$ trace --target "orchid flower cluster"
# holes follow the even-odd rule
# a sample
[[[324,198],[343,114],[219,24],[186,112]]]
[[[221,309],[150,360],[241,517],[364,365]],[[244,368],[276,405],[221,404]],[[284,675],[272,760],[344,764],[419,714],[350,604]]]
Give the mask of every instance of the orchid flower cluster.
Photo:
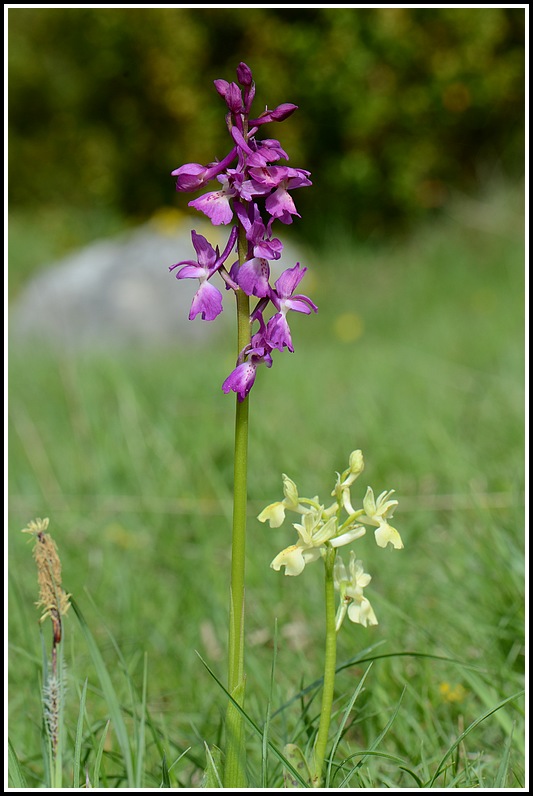
[[[361,508],[355,509],[351,501],[350,488],[364,469],[364,460],[361,450],[355,450],[350,455],[348,468],[341,474],[337,473],[336,483],[331,495],[336,500],[326,508],[319,500],[318,496],[310,499],[299,496],[297,485],[283,473],[283,500],[270,504],[257,517],[262,522],[269,521],[270,527],[277,528],[284,523],[286,509],[301,515],[301,521],[293,524],[298,534],[298,541],[281,551],[271,563],[271,567],[278,571],[285,566],[285,575],[294,576],[301,574],[306,565],[325,556],[327,549],[344,547],[365,535],[366,525],[375,526],[375,540],[379,547],[385,548],[390,543],[396,550],[404,547],[399,533],[389,522],[399,502],[392,497],[394,490],[384,491],[376,499],[372,488],[368,487]],[[336,630],[339,630],[347,613],[351,621],[365,626],[377,624],[377,619],[369,600],[363,595],[363,590],[370,582],[371,576],[365,572],[362,561],[358,560],[352,550],[347,567],[340,556],[336,555],[334,567],[334,584],[341,597],[336,618]],[[343,512],[348,515],[343,519]]]
[[[203,320],[212,321],[222,312],[222,293],[211,281],[216,272],[221,276],[227,289],[238,290],[259,300],[250,315],[250,324],[258,324],[249,341],[239,353],[236,366],[221,386],[225,394],[234,391],[241,403],[252,389],[259,364],[272,366],[272,351],[294,350],[287,315],[290,310],[306,314],[317,311],[316,305],[306,296],[295,292],[307,269],[298,264],[282,272],[273,287],[270,283],[270,262],[281,258],[283,243],[273,235],[272,228],[276,220],[288,226],[298,214],[290,190],[311,185],[308,171],[279,164],[279,160],[288,160],[288,156],[277,140],[268,138],[260,140],[255,137],[265,123],[284,121],[298,108],[295,104],[283,103],[272,110],[266,109],[256,117],[250,119],[255,90],[251,69],[243,62],[237,68],[237,83],[219,79],[214,81],[215,88],[227,106],[226,122],[232,141],[232,149],[223,159],[204,166],[197,163],[188,163],[174,170],[177,192],[190,192],[201,189],[216,178],[221,188],[206,193],[188,204],[206,215],[213,225],[232,225],[226,245],[221,253],[196,231],[192,231],[192,243],[198,259],[176,262],[169,270],[179,269],[176,274],[177,279],[198,279],[199,285],[192,302],[189,319],[200,315]],[[270,318],[264,318],[268,307],[274,311]],[[235,251],[242,255],[235,259]]]

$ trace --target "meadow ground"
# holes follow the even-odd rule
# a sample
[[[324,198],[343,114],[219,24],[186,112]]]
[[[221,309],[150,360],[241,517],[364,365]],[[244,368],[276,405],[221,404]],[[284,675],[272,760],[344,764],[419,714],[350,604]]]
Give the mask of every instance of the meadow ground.
[[[339,635],[338,674],[332,737],[358,684],[372,662],[336,752],[331,787],[524,787],[524,708],[519,694],[524,676],[524,240],[520,192],[499,190],[482,201],[458,199],[446,216],[400,243],[377,247],[353,244],[346,235],[335,235],[327,249],[309,253],[309,273],[300,287],[320,305],[317,317],[296,317],[292,324],[296,353],[278,355],[271,370],[260,370],[251,398],[247,612],[247,713],[262,728],[270,701],[269,739],[280,749],[289,741],[305,746],[316,725],[320,694],[314,682],[321,676],[323,635],[322,579],[317,565],[293,579],[269,569],[271,558],[295,539],[289,522],[274,531],[255,520],[259,510],[281,496],[281,472],[289,474],[304,494],[330,497],[335,471],[345,469],[350,451],[362,448],[367,466],[351,494],[394,488],[400,504],[394,519],[406,546],[401,552],[377,549],[369,533],[356,547],[373,579],[367,590],[380,624],[368,629],[346,622]],[[42,787],[46,782],[41,745],[40,683],[42,660],[34,563],[23,529],[32,518],[47,516],[62,558],[64,584],[81,610],[103,657],[96,665],[81,624],[71,610],[66,621],[64,652],[68,675],[66,718],[65,786],[70,785],[80,698],[85,678],[89,678],[78,763],[104,787],[199,787],[205,762],[204,741],[218,744],[226,700],[197,655],[225,682],[234,400],[219,388],[233,364],[235,341],[221,340],[206,349],[169,346],[168,350],[73,356],[11,349],[9,368],[9,731],[27,786]],[[282,765],[250,728],[249,781],[258,788],[281,785]],[[101,748],[101,738],[115,696],[129,734],[133,766],[128,773],[114,720]],[[106,664],[114,696],[101,683],[101,666]]]

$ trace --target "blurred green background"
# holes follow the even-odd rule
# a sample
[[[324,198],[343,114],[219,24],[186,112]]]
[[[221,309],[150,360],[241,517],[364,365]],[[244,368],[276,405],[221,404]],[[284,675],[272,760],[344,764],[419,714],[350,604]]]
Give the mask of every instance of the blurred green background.
[[[360,488],[396,489],[404,551],[390,556],[365,539],[357,549],[373,578],[369,594],[381,622],[377,628],[344,627],[339,640],[340,661],[379,641],[386,652],[436,654],[456,660],[448,663],[398,657],[376,662],[348,742],[359,749],[371,746],[406,687],[402,709],[379,749],[404,757],[424,779],[466,725],[520,689],[523,682],[524,556],[524,9],[91,9],[9,9],[10,288],[15,297],[31,274],[70,249],[144,221],[164,208],[184,209],[189,196],[176,195],[170,171],[183,163],[223,157],[228,147],[223,104],[211,85],[214,78],[232,79],[240,59],[252,66],[258,89],[256,108],[291,101],[301,107],[288,121],[269,130],[290,153],[292,165],[312,170],[313,186],[295,196],[301,216],[289,230],[306,252],[306,291],[320,307],[317,317],[293,319],[295,353],[276,356],[273,369],[260,371],[252,396],[247,638],[250,711],[261,722],[272,660],[274,618],[279,621],[279,653],[274,708],[319,676],[322,627],[320,575],[311,569],[294,580],[269,570],[269,561],[293,539],[291,527],[271,531],[254,520],[262,506],[280,498],[281,471],[291,475],[304,493],[326,495],[352,449],[362,447],[368,464]],[[30,785],[42,785],[36,578],[27,539],[18,532],[34,516],[48,516],[63,560],[65,586],[83,607],[126,705],[131,697],[125,675],[140,683],[144,650],[149,660],[149,710],[170,761],[191,746],[172,783],[197,787],[204,758],[202,739],[216,739],[221,712],[217,691],[195,655],[198,649],[224,681],[232,470],[233,401],[219,389],[234,360],[233,341],[219,340],[202,350],[177,343],[171,350],[78,353],[12,349],[9,374],[10,703],[12,735]],[[524,772],[523,713],[514,701],[468,736],[454,766],[455,786],[496,786],[505,749],[510,748],[506,787],[520,787]],[[77,690],[88,674],[91,683],[87,723],[98,739],[107,711],[74,617],[68,619],[69,727],[75,726]],[[364,787],[412,787],[406,775],[376,756],[352,784]],[[297,704],[271,724],[276,742],[293,741],[301,728]],[[104,755],[109,786],[124,782],[112,737]],[[160,749],[148,741],[146,786],[160,785]],[[339,694],[351,693],[362,669],[349,669],[339,677]],[[115,643],[125,657],[118,666]]]
[[[252,67],[258,90],[255,109],[292,101],[301,107],[288,121],[268,133],[280,137],[295,166],[312,170],[314,190],[298,192],[298,207],[303,217],[295,231],[307,239],[325,236],[333,223],[368,241],[407,229],[445,207],[455,190],[477,191],[496,178],[524,174],[525,10],[505,8],[475,9],[346,9],[203,9],[185,8],[125,9],[9,9],[9,180],[14,239],[29,215],[35,225],[55,230],[55,244],[34,238],[45,258],[127,221],[145,220],[158,207],[185,203],[174,195],[170,171],[189,160],[203,163],[225,156],[229,142],[223,119],[224,105],[212,86],[215,78],[235,79],[235,65],[242,59]]]

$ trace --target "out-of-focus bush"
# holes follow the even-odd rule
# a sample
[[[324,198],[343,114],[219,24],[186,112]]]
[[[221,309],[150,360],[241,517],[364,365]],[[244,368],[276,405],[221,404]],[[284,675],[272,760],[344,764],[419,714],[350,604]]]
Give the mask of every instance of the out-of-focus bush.
[[[29,210],[53,206],[101,207],[130,216],[145,216],[161,205],[186,204],[182,197],[176,201],[170,170],[187,161],[206,162],[225,155],[229,145],[224,123],[225,106],[212,87],[213,78],[235,79],[235,66],[242,59],[252,67],[257,85],[256,109],[288,101],[297,103],[301,109],[280,127],[271,124],[266,135],[277,136],[291,153],[291,165],[311,169],[316,188],[294,196],[305,221],[299,228],[310,231],[336,221],[365,237],[406,227],[425,214],[443,206],[453,189],[475,189],[491,174],[523,175],[525,11],[517,8],[286,9],[102,8],[9,9],[9,154],[11,207]]]

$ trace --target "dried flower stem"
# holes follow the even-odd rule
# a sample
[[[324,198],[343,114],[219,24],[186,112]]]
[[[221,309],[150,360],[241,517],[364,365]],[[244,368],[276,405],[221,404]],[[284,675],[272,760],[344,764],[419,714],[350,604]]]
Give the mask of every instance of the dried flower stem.
[[[61,752],[64,681],[63,663],[60,645],[62,637],[62,618],[70,607],[69,596],[61,587],[61,564],[55,542],[46,531],[50,520],[38,518],[30,522],[23,532],[32,534],[35,539],[33,554],[36,561],[39,587],[39,599],[35,604],[44,610],[40,621],[51,618],[53,633],[51,656],[51,670],[43,686],[43,711],[50,744],[51,766],[51,786],[60,789],[62,781],[62,756]]]

